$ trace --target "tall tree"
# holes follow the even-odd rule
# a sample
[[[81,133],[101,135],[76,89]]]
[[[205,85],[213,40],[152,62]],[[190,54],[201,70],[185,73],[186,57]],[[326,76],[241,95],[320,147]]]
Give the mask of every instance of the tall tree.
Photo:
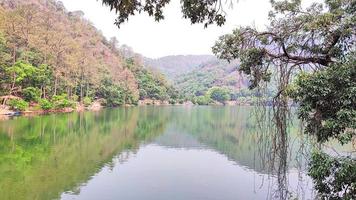
[[[356,135],[355,127],[356,121],[355,61],[356,23],[356,0],[327,0],[323,3],[314,3],[304,10],[301,5],[301,0],[277,1],[272,0],[273,11],[269,14],[270,23],[266,30],[260,31],[253,27],[242,27],[235,30],[230,34],[221,37],[212,49],[219,58],[230,60],[237,59],[241,61],[240,70],[247,74],[251,79],[251,88],[257,87],[261,83],[269,81],[272,73],[278,74],[279,79],[278,92],[275,99],[276,107],[276,119],[278,130],[283,133],[285,129],[286,110],[289,94],[299,103],[299,117],[306,122],[305,133],[316,135],[318,142],[325,142],[332,138],[336,138],[343,144],[354,140]],[[355,199],[355,185],[351,180],[356,179],[356,161],[352,158],[332,158],[328,155],[320,152],[315,152],[312,157],[309,172],[316,184],[316,188],[324,199]],[[306,72],[299,75],[294,85],[290,86],[290,82],[296,73],[300,73],[302,71]]]

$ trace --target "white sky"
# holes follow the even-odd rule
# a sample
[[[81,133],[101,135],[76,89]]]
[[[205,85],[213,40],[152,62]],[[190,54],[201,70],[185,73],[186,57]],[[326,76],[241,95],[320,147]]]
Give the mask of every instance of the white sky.
[[[218,37],[224,34],[229,33],[235,28],[241,25],[254,25],[259,28],[263,28],[267,23],[267,19],[268,13],[271,8],[269,0],[239,0],[239,2],[234,4],[233,9],[226,10],[228,13],[226,25],[219,27],[212,25],[205,29],[202,24],[191,25],[189,20],[183,19],[181,14],[179,0],[173,0],[166,8],[164,12],[165,19],[159,23],[154,21],[154,19],[144,14],[142,14],[130,17],[128,22],[121,25],[120,30],[114,25],[115,13],[109,12],[109,8],[101,5],[101,0],[61,0],[69,11],[81,10],[85,13],[85,17],[91,21],[108,38],[115,36],[118,38],[120,45],[125,44],[133,48],[134,51],[148,57],[155,58],[170,55],[205,54],[212,54],[211,49]]]

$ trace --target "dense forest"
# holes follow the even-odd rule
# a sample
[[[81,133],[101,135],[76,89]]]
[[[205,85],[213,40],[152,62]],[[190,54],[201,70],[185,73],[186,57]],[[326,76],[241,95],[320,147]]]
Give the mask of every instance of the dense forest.
[[[144,104],[150,104],[156,101],[166,104],[181,104],[187,101],[202,105],[224,103],[231,100],[248,103],[252,102],[251,98],[257,95],[255,91],[248,91],[248,80],[238,72],[238,62],[228,63],[224,61],[219,61],[215,56],[207,55],[169,56],[156,59],[144,58],[125,45],[120,45],[117,38],[108,39],[86,19],[81,11],[68,12],[60,1],[50,0],[33,0],[24,2],[19,0],[2,0],[0,6],[0,77],[0,101],[3,106],[7,105],[12,110],[23,111],[62,110],[68,108],[79,108],[90,107],[95,102],[105,106],[137,105],[141,99]]]
[[[157,72],[143,68],[141,56],[131,51],[125,46],[120,47],[116,38],[106,39],[91,23],[83,17],[84,13],[80,11],[68,12],[60,1],[47,1],[38,0],[26,1],[14,0],[8,1],[2,0],[0,6],[0,93],[2,104],[7,104],[16,110],[26,110],[29,105],[36,105],[34,109],[41,109],[46,110],[73,107],[79,102],[85,105],[89,105],[95,100],[99,100],[103,104],[109,106],[118,106],[128,104],[137,104],[139,100],[149,98],[158,100],[176,102],[178,97],[172,86],[166,81],[164,76]]]

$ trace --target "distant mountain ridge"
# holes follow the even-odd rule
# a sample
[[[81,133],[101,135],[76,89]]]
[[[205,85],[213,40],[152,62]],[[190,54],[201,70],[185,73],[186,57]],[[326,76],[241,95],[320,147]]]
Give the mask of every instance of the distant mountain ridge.
[[[196,96],[203,95],[209,89],[216,86],[228,88],[231,92],[235,93],[242,89],[248,88],[249,82],[246,77],[239,72],[239,62],[235,61],[229,62],[217,59],[214,55],[177,55],[175,56],[166,56],[161,58],[155,59],[144,58],[144,65],[149,68],[151,68],[160,72],[167,76],[180,91],[187,96]]]
[[[207,91],[209,89],[213,87],[224,87],[229,89],[233,93],[237,92],[248,87],[249,83],[248,79],[243,74],[239,72],[239,62],[235,61],[229,62],[221,60],[217,60],[204,64],[192,71],[182,75],[175,80],[175,84],[178,90],[189,96],[197,96],[204,95]]]
[[[218,60],[215,56],[211,55],[174,55],[172,56],[167,56],[155,59],[148,58],[144,58],[144,65],[149,68],[160,71],[162,73],[167,76],[170,80],[174,80],[179,76],[190,72],[198,68],[202,65],[213,61],[218,61]]]

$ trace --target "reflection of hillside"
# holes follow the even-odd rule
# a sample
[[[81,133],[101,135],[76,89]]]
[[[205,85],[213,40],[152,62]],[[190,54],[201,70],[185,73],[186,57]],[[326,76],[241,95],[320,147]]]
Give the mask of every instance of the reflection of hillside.
[[[176,132],[178,131],[175,126],[170,126],[170,127],[166,129],[164,134],[161,135],[155,139],[155,143],[161,146],[172,148],[196,149],[200,149],[205,147],[203,145],[194,137],[190,134],[181,132]]]
[[[256,121],[250,114],[253,108],[245,107],[141,107],[139,108],[125,108],[106,110],[97,113],[91,112],[42,116],[30,118],[19,118],[15,120],[0,122],[0,191],[2,199],[55,199],[65,191],[76,191],[79,185],[87,183],[89,179],[105,166],[113,167],[112,158],[117,155],[117,159],[123,162],[135,153],[141,143],[152,143],[170,148],[201,149],[212,149],[225,155],[239,165],[263,174],[276,173],[267,165],[271,163],[277,164],[277,168],[283,159],[277,159],[280,155],[284,156],[287,154],[277,154],[274,158],[273,139],[274,134],[262,131],[256,127]],[[298,157],[299,148],[302,144],[297,136],[297,126],[292,126],[289,133],[288,158],[287,164],[289,168],[300,168],[299,164],[304,165],[303,157]]]
[[[184,117],[179,117],[179,111],[174,120],[177,125],[177,131],[189,133],[198,141],[209,148],[211,148],[225,155],[230,159],[259,173],[267,174],[274,173],[270,167],[279,162],[278,157],[274,159],[272,154],[276,152],[272,149],[273,143],[273,133],[268,133],[267,130],[262,131],[257,128],[255,119],[251,116],[252,107],[229,107],[225,108],[199,107],[184,112]],[[288,141],[291,143],[286,145],[289,149],[288,153],[287,168],[299,168],[305,165],[305,158],[300,156],[299,151],[302,146],[302,142],[298,134],[297,122],[294,122],[294,126],[289,129]]]
[[[91,112],[44,116],[31,118],[21,118],[0,123],[0,191],[2,199],[56,199],[64,191],[74,190],[81,184],[86,182],[105,165],[109,163],[114,156],[123,151],[131,151],[135,152],[140,142],[151,139],[161,134],[167,119],[166,114],[134,108],[132,109],[122,109],[108,110],[96,113]]]

